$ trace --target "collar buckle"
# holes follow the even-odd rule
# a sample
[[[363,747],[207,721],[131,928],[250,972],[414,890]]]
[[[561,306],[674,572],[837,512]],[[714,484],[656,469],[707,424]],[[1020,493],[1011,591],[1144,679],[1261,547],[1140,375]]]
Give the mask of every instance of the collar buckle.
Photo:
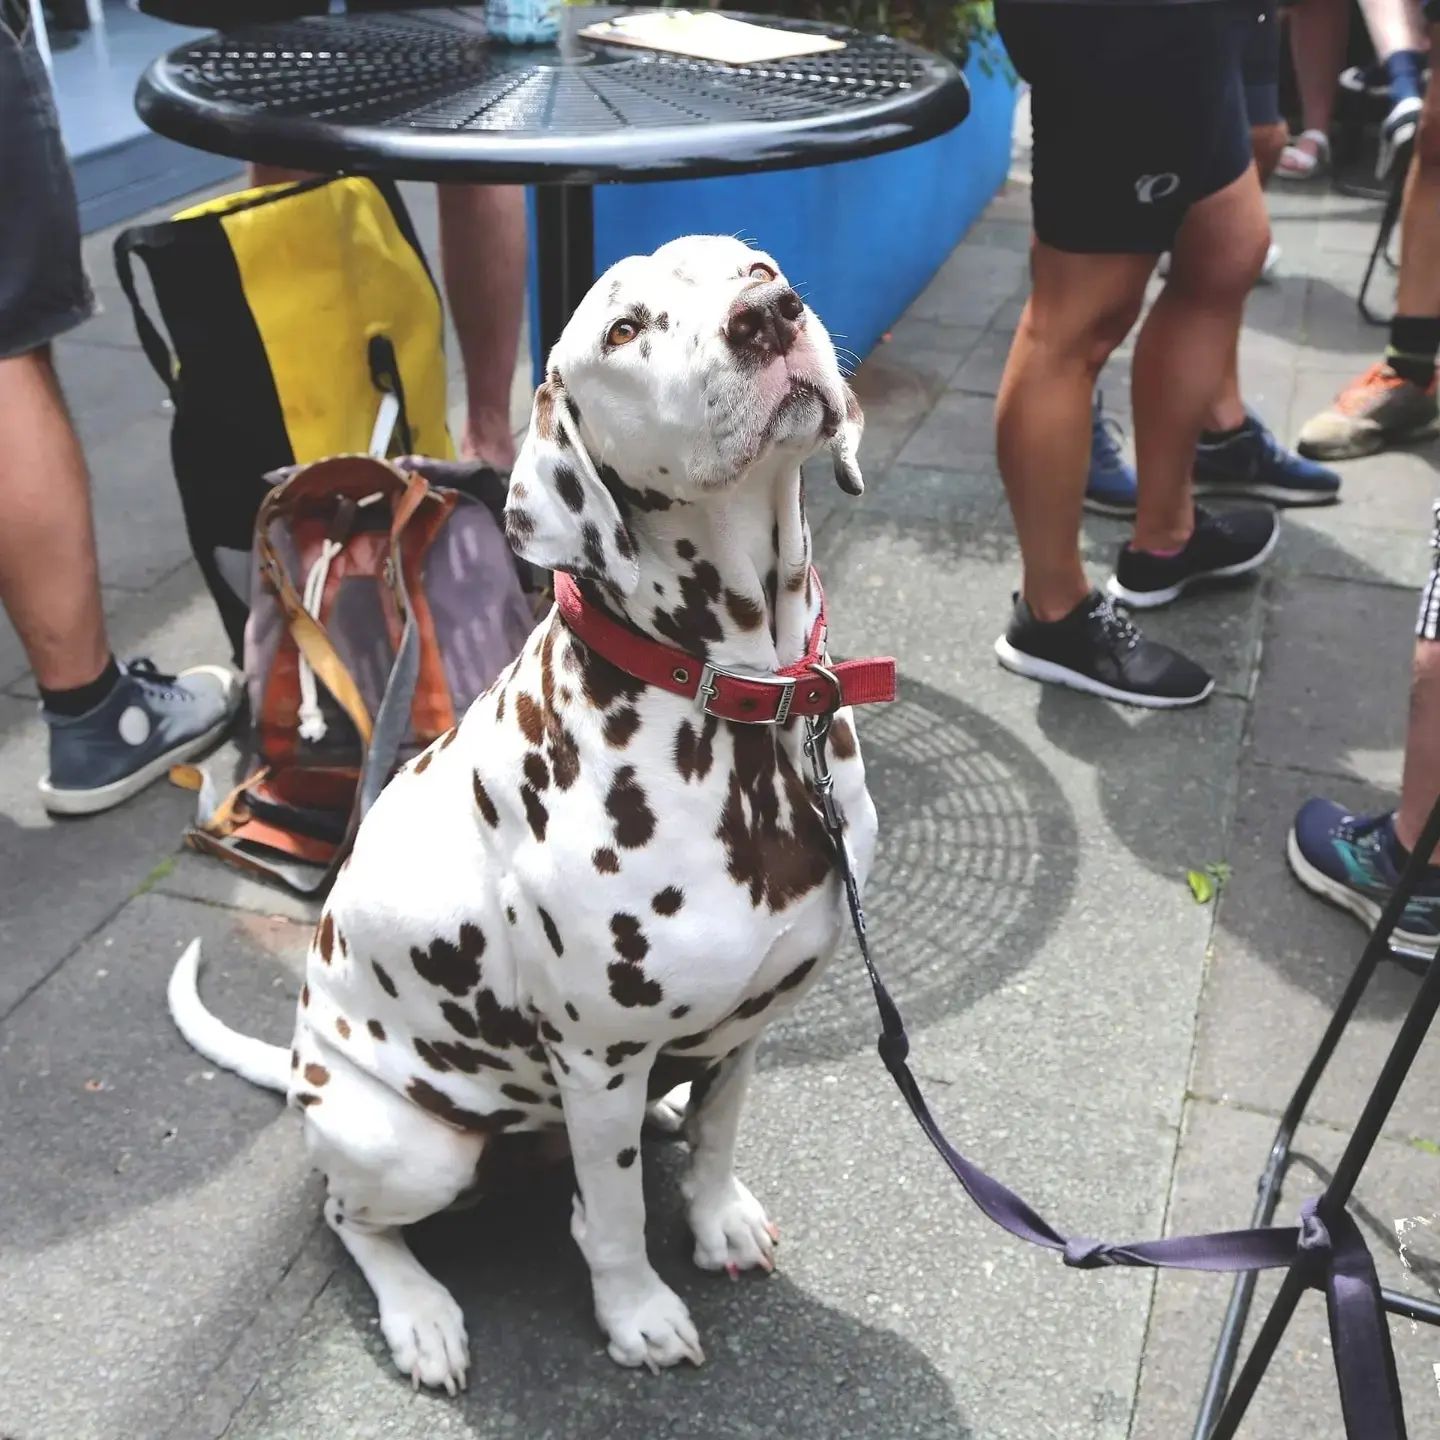
[[[798,678],[749,672],[718,666],[707,662],[702,668],[696,698],[703,713],[739,723],[770,725],[782,725],[789,719]],[[719,688],[715,682],[720,678],[726,678],[750,684],[778,687],[781,691],[774,715],[751,720],[738,715],[724,716],[711,709],[711,702],[719,696]]]

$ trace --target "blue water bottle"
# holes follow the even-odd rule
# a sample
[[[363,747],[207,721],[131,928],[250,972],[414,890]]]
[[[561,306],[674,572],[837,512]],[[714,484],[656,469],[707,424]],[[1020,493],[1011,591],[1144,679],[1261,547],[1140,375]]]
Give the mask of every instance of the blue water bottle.
[[[557,12],[558,6],[564,0],[486,0],[485,19],[490,36],[498,43],[520,46],[552,43],[556,38],[559,30]]]

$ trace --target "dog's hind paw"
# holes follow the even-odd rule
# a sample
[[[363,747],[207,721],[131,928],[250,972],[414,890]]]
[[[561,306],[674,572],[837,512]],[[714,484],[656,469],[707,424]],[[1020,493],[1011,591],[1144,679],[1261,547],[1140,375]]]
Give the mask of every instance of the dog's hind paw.
[[[728,1186],[715,1192],[701,1192],[691,1198],[689,1210],[690,1224],[695,1237],[694,1263],[707,1271],[727,1271],[734,1279],[739,1270],[757,1268],[768,1272],[774,1269],[779,1232],[769,1219],[762,1205],[740,1181],[732,1177]]]
[[[453,1397],[466,1385],[469,1360],[468,1340],[461,1309],[440,1283],[434,1281],[432,1289],[406,1285],[406,1293],[381,1307],[380,1324],[397,1368],[409,1377],[416,1390],[422,1385],[444,1390]]]

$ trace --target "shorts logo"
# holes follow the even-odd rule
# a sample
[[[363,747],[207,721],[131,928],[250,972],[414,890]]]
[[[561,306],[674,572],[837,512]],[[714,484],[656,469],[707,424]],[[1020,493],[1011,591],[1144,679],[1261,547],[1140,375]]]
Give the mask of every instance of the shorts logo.
[[[1179,189],[1180,177],[1171,171],[1156,175],[1143,175],[1134,183],[1138,202],[1142,204],[1151,204],[1169,197]]]

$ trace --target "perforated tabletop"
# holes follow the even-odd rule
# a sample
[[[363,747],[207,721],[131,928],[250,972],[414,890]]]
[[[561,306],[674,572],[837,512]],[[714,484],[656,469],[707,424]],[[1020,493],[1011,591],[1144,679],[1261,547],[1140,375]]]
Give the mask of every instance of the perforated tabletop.
[[[319,170],[348,169],[399,178],[571,184],[716,175],[819,164],[897,149],[945,133],[965,117],[969,92],[953,64],[904,42],[824,24],[750,16],[762,23],[844,38],[846,49],[768,64],[732,66],[583,40],[577,31],[619,9],[565,7],[558,44],[528,49],[490,44],[478,5],[320,16],[238,28],[184,45],[155,62],[140,82],[136,108],[151,129],[192,146],[241,159]]]

